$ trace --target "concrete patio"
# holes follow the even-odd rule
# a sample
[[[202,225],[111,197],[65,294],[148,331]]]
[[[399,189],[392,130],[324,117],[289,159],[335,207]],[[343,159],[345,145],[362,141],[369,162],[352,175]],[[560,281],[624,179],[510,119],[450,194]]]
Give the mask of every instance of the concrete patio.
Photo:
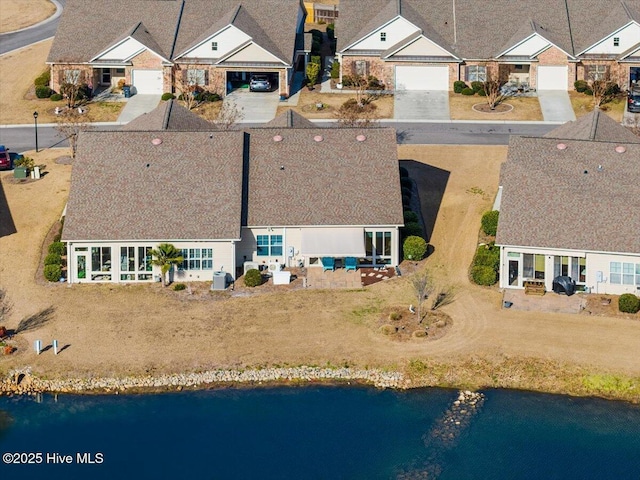
[[[505,302],[511,302],[510,310],[530,311],[534,311],[550,313],[567,313],[578,314],[586,307],[586,297],[581,293],[577,293],[569,297],[565,295],[560,295],[553,292],[546,292],[543,296],[533,295],[525,295],[524,290],[504,289],[502,308],[505,309]]]

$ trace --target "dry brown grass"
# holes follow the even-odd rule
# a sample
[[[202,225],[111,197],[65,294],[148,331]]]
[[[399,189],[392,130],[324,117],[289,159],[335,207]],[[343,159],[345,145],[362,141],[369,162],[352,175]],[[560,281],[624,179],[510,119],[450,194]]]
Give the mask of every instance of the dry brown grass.
[[[585,94],[574,91],[570,91],[569,94],[572,106],[575,113],[576,117],[580,117],[593,111],[593,97]],[[626,96],[620,96],[601,106],[601,110],[617,122],[621,122],[623,118],[626,105]]]
[[[56,9],[55,5],[48,0],[0,0],[0,11],[2,14],[2,22],[0,22],[0,33],[3,33],[18,30],[39,23],[55,13]]]
[[[512,121],[539,121],[543,120],[542,112],[537,98],[533,97],[514,97],[507,99],[504,103],[514,106],[512,111],[504,113],[484,113],[478,112],[472,109],[473,105],[481,103],[486,103],[486,98],[475,95],[473,96],[467,96],[450,92],[449,97],[451,120],[492,120],[501,121],[505,120]]]
[[[320,89],[316,88],[315,90],[311,91],[303,89],[300,94],[300,98],[297,106],[293,107],[285,105],[278,107],[277,116],[290,108],[294,110],[309,119],[336,119],[336,113],[342,104],[351,98],[355,98],[355,92],[353,95],[345,94],[326,94],[320,93]],[[391,95],[386,95],[376,98],[373,102],[376,107],[376,118],[393,118],[393,111],[394,97]],[[316,107],[317,103],[325,105],[321,110]]]
[[[206,284],[192,284],[192,294],[152,285],[73,285],[38,283],[35,278],[42,243],[49,228],[59,216],[67,196],[71,166],[52,164],[52,150],[35,155],[37,163],[47,163],[49,174],[39,181],[23,184],[13,183],[10,171],[0,174],[9,212],[18,232],[0,237],[0,283],[16,307],[6,326],[14,329],[22,318],[53,305],[53,320],[41,328],[18,336],[19,351],[9,357],[0,357],[0,373],[16,366],[29,365],[42,376],[139,374],[199,370],[215,368],[278,365],[349,365],[405,370],[419,382],[461,385],[475,377],[488,385],[571,391],[574,372],[640,375],[636,352],[640,350],[640,322],[632,319],[500,310],[501,296],[497,290],[470,285],[466,274],[474,252],[481,213],[490,207],[498,182],[499,167],[506,155],[506,147],[399,146],[399,158],[413,160],[408,164],[424,190],[439,177],[448,180],[442,203],[426,194],[420,200],[436,219],[431,242],[435,251],[422,265],[429,268],[438,282],[455,286],[455,301],[441,310],[453,320],[449,331],[440,339],[411,338],[400,342],[378,331],[391,311],[407,312],[413,297],[406,274],[414,265],[402,265],[405,275],[361,290],[298,290],[266,295],[258,287],[254,295],[238,297],[227,293],[209,292]],[[47,345],[54,339],[69,347],[57,357],[50,351],[36,357],[29,347],[39,338]],[[526,369],[541,362],[547,364],[546,377],[557,377],[556,385],[535,382],[535,373]],[[420,361],[436,376],[434,381],[421,379]]]
[[[35,78],[48,68],[44,63],[53,40],[48,40],[0,57],[0,93],[0,111],[2,111],[1,124],[31,124],[33,120],[33,112],[38,110],[39,116],[37,120],[41,123],[53,123],[56,119],[55,110],[56,106],[65,107],[65,101],[54,102],[49,99],[38,99],[29,94]],[[125,104],[120,102],[117,103],[90,103],[87,107],[88,111],[87,120],[92,122],[115,121]]]

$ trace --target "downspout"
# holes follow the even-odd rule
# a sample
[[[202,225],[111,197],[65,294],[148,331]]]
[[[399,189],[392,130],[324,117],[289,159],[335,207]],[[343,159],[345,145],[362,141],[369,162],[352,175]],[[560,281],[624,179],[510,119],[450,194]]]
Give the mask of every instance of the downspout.
[[[70,285],[72,282],[72,274],[73,270],[72,265],[74,260],[71,255],[72,249],[72,247],[71,242],[67,242],[66,248],[67,252],[67,283]]]

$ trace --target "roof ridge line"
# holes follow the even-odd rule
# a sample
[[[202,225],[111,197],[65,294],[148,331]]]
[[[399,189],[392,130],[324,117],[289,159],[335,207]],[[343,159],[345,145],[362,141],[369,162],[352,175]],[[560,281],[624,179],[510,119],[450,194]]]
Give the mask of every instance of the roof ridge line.
[[[163,120],[163,122],[162,126],[163,130],[167,130],[168,128],[171,112],[171,111],[173,107],[173,99],[170,99],[166,108]]]
[[[599,108],[600,107],[595,107],[594,112],[594,114],[592,118],[590,132],[589,136],[589,140],[593,141],[596,137],[596,133],[597,127],[599,121],[599,117],[601,112]]]
[[[241,4],[238,4],[234,13],[231,20],[230,24],[233,24],[235,21],[237,17],[242,6]]]

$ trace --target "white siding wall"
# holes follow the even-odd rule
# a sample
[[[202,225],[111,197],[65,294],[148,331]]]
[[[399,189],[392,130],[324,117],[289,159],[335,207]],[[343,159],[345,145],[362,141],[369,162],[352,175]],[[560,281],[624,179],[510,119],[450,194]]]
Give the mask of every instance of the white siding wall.
[[[130,272],[121,272],[120,247],[135,247],[137,252],[138,247],[150,246],[157,249],[158,242],[132,241],[130,242],[74,242],[68,246],[69,270],[69,276],[68,281],[72,283],[95,283],[101,281],[109,281],[114,283],[129,282],[129,280],[120,280],[120,274]],[[177,249],[194,248],[211,248],[213,252],[213,270],[175,270],[172,277],[176,281],[210,281],[214,270],[223,270],[235,278],[235,248],[233,242],[171,242]],[[111,280],[91,280],[91,247],[111,247],[111,271],[103,273],[111,276]],[[83,253],[87,255],[87,273],[85,279],[77,278],[78,258]],[[155,276],[160,275],[160,268],[155,266],[150,273]],[[85,252],[77,252],[77,248],[88,248]]]
[[[452,56],[448,52],[431,41],[424,37],[421,37],[396,53],[391,57],[410,56]]]
[[[547,46],[549,42],[543,38],[537,35],[533,36],[521,44],[510,50],[506,52],[507,55],[514,56],[530,56],[541,50]]]
[[[587,284],[593,293],[602,293],[618,295],[624,293],[632,293],[640,295],[640,285],[611,284],[610,262],[614,262],[640,264],[640,254],[636,255],[624,255],[593,253],[587,253]],[[603,282],[598,282],[598,272],[602,272],[602,276]],[[638,278],[634,274],[634,281]]]
[[[640,41],[640,27],[636,24],[631,24],[620,31],[609,36],[593,47],[585,52],[587,54],[619,54],[626,51],[635,45]],[[619,38],[619,46],[614,46],[613,38]]]
[[[97,60],[122,60],[127,59],[141,52],[147,48],[138,41],[129,37],[128,39],[124,41],[124,42],[101,55]]]
[[[252,43],[247,46],[230,57],[226,59],[226,61],[243,62],[280,62],[282,61],[261,47],[253,43]]]
[[[359,50],[386,50],[413,33],[419,30],[416,26],[401,18],[397,18],[386,26],[375,30],[372,34],[368,36],[353,46],[352,49]],[[380,33],[382,32],[386,33],[386,41],[380,41]]]
[[[184,56],[186,58],[199,58],[206,59],[219,58],[229,53],[245,42],[251,39],[249,36],[234,26],[229,27],[208,39],[199,46]],[[211,47],[212,42],[218,42],[218,51],[213,51]]]

